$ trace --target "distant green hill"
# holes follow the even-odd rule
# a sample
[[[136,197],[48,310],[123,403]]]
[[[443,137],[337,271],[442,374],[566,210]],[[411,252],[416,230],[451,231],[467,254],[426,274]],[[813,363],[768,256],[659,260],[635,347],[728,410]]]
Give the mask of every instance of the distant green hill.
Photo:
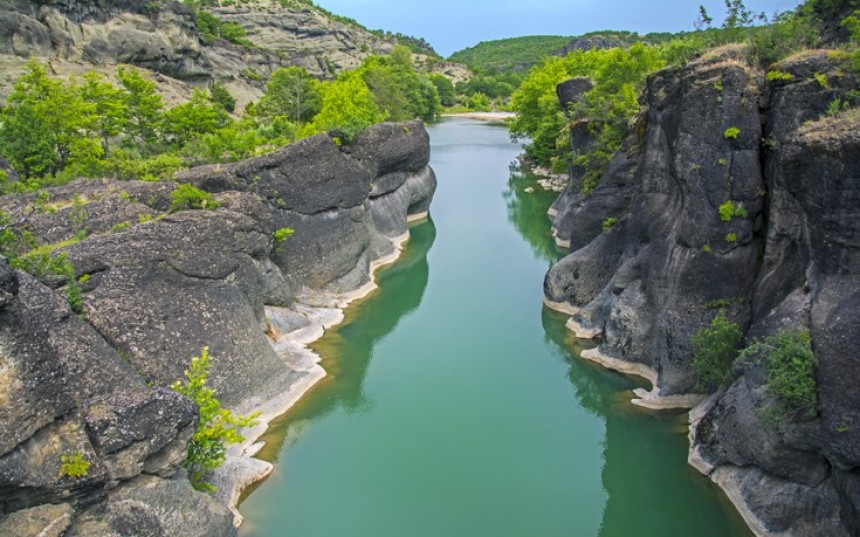
[[[542,56],[551,54],[563,49],[573,38],[569,36],[526,36],[492,41],[482,42],[474,46],[454,53],[448,60],[468,65],[471,69],[491,69],[506,70],[526,68],[536,63]]]
[[[627,31],[602,30],[588,33],[580,36],[527,36],[484,42],[454,53],[449,59],[467,65],[473,69],[496,69],[500,71],[517,70],[525,70],[536,64],[546,55],[563,55],[575,49],[587,50],[593,48],[627,47],[638,41],[654,44],[668,40],[680,34],[662,33],[654,33],[643,35]]]

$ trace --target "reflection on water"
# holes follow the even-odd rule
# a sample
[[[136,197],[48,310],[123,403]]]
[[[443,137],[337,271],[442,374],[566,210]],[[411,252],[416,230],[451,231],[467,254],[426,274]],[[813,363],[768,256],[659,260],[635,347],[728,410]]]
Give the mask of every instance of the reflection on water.
[[[627,404],[636,382],[577,358],[585,345],[564,328],[565,316],[542,309],[542,281],[548,266],[559,258],[545,213],[554,196],[536,187],[534,193],[524,193],[534,179],[510,173],[509,166],[521,148],[511,143],[505,129],[465,120],[451,120],[431,127],[432,163],[439,179],[432,222],[415,227],[405,258],[380,273],[380,290],[348,312],[347,321],[315,344],[330,375],[270,430],[262,457],[277,462],[274,473],[240,507],[247,520],[241,531],[245,537],[476,537],[598,537],[745,536],[749,534],[711,485],[687,466],[683,414],[643,412]]]
[[[331,330],[311,346],[323,359],[322,364],[328,376],[289,412],[272,422],[267,432],[261,439],[266,445],[257,457],[272,462],[277,462],[285,442],[292,446],[308,426],[338,408],[347,408],[351,413],[367,409],[373,405],[363,392],[364,380],[375,343],[394,330],[399,322],[418,307],[427,285],[429,270],[427,255],[436,237],[436,227],[431,220],[410,226],[410,239],[403,255],[395,264],[382,268],[377,276],[386,283],[366,299],[347,309],[345,321],[335,330]],[[255,487],[245,490],[243,497],[247,497]],[[359,327],[354,324],[357,319],[362,320]],[[395,295],[398,300],[390,300]]]
[[[537,184],[537,178],[521,169],[517,161],[513,161],[510,166],[510,173],[506,190],[502,194],[507,203],[509,221],[532,247],[536,256],[549,262],[555,262],[567,252],[557,247],[551,233],[549,218],[546,213],[549,207],[559,194],[545,190]],[[533,192],[525,192],[528,187]]]

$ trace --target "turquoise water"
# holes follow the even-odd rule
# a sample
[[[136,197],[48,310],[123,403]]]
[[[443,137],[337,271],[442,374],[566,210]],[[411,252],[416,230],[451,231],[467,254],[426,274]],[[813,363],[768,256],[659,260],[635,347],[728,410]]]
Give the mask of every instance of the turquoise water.
[[[627,404],[636,382],[577,359],[582,347],[564,328],[565,317],[542,308],[542,279],[549,265],[560,257],[552,242],[545,212],[554,195],[545,193],[525,194],[523,190],[534,182],[509,170],[519,150],[503,128],[466,120],[452,120],[430,127],[433,165],[440,184],[432,209],[432,221],[415,226],[404,258],[380,273],[381,290],[350,310],[345,323],[315,344],[330,375],[295,408],[271,426],[261,457],[276,463],[275,472],[239,506],[247,521],[240,532],[246,537],[555,536],[750,536],[741,521],[716,488],[686,464],[686,425],[683,413],[647,413]]]

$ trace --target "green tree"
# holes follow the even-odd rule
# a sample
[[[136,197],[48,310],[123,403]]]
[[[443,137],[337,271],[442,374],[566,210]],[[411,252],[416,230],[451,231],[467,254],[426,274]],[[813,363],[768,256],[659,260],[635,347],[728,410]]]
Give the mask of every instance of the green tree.
[[[320,109],[319,83],[303,69],[295,66],[280,68],[273,73],[268,82],[265,94],[256,109],[260,115],[271,119],[278,116],[285,116],[292,122],[300,125],[311,120]]]
[[[226,111],[230,113],[234,113],[237,102],[235,98],[223,84],[215,83],[209,88],[210,98],[211,101],[219,105]]]
[[[0,150],[19,172],[28,178],[54,174],[64,169],[70,160],[90,159],[98,155],[88,140],[92,140],[92,130],[96,120],[95,105],[85,101],[75,87],[48,76],[44,67],[35,60],[30,60],[26,73],[16,81],[6,107],[0,116]]]
[[[450,107],[457,104],[456,93],[454,84],[446,76],[439,74],[432,74],[428,76],[430,80],[435,86],[440,99],[440,104],[445,107]]]
[[[336,81],[323,85],[321,93],[321,109],[319,113],[314,119],[312,126],[312,132],[324,132],[334,129],[340,130],[348,139],[352,139],[359,133],[371,125],[385,120],[385,116],[374,101],[373,96],[358,72],[343,73]]]
[[[435,85],[425,76],[418,73],[413,65],[411,52],[406,46],[397,45],[389,57],[368,57],[359,70],[377,105],[391,121],[399,121],[418,118],[429,121],[435,118],[440,109],[438,92]]]
[[[126,113],[124,128],[132,144],[144,151],[150,151],[158,141],[162,123],[163,102],[161,96],[157,93],[156,84],[147,78],[139,71],[133,68],[122,67],[118,69],[117,76],[124,90]]]
[[[193,91],[190,101],[176,106],[164,113],[164,133],[168,141],[178,147],[182,147],[195,138],[205,134],[210,134],[223,127],[229,122],[229,118],[224,108],[212,102],[204,90],[198,88]]]
[[[711,322],[709,326],[698,329],[692,339],[693,349],[693,366],[699,376],[699,388],[707,390],[717,388],[730,378],[730,373],[732,365],[738,356],[743,342],[743,334],[737,324],[728,321],[724,312],[720,312]]]
[[[94,124],[95,131],[101,136],[103,154],[107,156],[110,150],[109,144],[111,139],[122,133],[128,113],[124,92],[108,82],[104,81],[104,77],[92,70],[84,75],[84,82],[79,89],[83,100],[94,105],[96,118]]]
[[[188,470],[192,485],[199,490],[214,491],[215,487],[204,480],[206,473],[220,467],[226,459],[226,449],[228,445],[241,442],[245,438],[238,432],[241,428],[255,425],[258,414],[247,416],[237,416],[227,409],[222,408],[220,401],[216,397],[215,390],[206,386],[208,376],[210,356],[208,347],[203,347],[200,356],[191,358],[191,368],[185,371],[185,380],[174,383],[170,388],[196,403],[199,408],[200,416],[197,429],[188,446],[188,452],[183,465]]]

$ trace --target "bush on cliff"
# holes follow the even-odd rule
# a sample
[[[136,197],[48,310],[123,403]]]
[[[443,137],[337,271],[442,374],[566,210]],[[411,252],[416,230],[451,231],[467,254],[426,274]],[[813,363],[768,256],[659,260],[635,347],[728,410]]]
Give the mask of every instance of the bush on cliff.
[[[187,397],[199,407],[200,417],[197,429],[188,446],[188,452],[183,465],[188,470],[192,485],[199,490],[214,491],[215,487],[204,480],[205,474],[221,466],[226,458],[226,446],[245,440],[238,430],[255,425],[258,414],[247,416],[237,416],[227,409],[222,408],[220,401],[216,398],[215,390],[206,386],[210,363],[209,348],[204,346],[200,356],[191,358],[191,368],[185,371],[185,380],[174,383],[170,388]]]
[[[211,194],[189,184],[180,184],[171,194],[172,202],[169,208],[170,212],[186,210],[198,210],[203,209],[213,210],[220,207],[220,203],[212,199]]]
[[[693,349],[693,367],[699,376],[699,389],[710,391],[717,388],[730,379],[730,373],[732,365],[739,354],[743,340],[743,334],[737,324],[728,321],[724,312],[720,312],[711,322],[709,326],[698,329],[692,339]]]
[[[532,70],[512,97],[510,109],[518,114],[511,126],[512,136],[531,140],[525,151],[540,164],[549,167],[559,160],[555,168],[566,168],[570,158],[568,126],[585,120],[598,142],[593,150],[577,157],[576,164],[586,168],[592,184],[617,150],[628,128],[628,121],[638,113],[638,96],[647,74],[665,64],[657,48],[635,43],[630,49],[607,49],[577,50],[562,58],[549,58]],[[565,114],[558,102],[556,86],[565,80],[580,76],[590,78],[595,86]]]
[[[798,412],[808,419],[814,417],[818,411],[818,392],[815,371],[817,360],[812,349],[812,336],[807,330],[783,330],[762,340],[755,342],[741,352],[741,359],[765,365],[767,372],[767,392],[778,401],[777,410],[783,415]]]

